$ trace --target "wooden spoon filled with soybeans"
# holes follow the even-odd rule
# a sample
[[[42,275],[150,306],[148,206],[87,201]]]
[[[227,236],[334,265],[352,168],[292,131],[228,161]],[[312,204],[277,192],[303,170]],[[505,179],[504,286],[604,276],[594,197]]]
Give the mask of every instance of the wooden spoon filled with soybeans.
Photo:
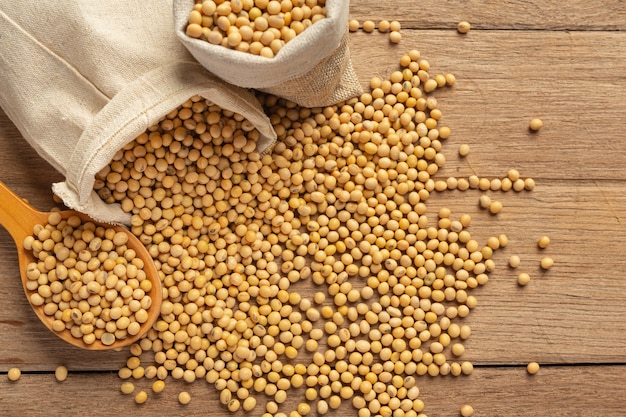
[[[74,211],[40,212],[27,203],[0,181],[0,222],[11,235],[17,247],[21,279],[25,293],[35,313],[46,326],[66,342],[78,347],[91,350],[116,349],[133,343],[149,330],[159,315],[162,298],[161,282],[151,256],[141,242],[124,227],[97,223],[84,214]]]

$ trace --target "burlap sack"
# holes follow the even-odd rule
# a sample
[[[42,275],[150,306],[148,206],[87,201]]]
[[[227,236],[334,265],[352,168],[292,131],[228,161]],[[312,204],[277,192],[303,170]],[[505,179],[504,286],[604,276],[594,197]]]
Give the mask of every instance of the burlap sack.
[[[326,0],[327,17],[312,25],[285,45],[274,58],[268,58],[234,50],[199,39],[191,38],[185,34],[189,13],[193,8],[194,0],[175,0],[174,5],[175,27],[177,35],[184,45],[202,65],[214,74],[232,84],[246,88],[253,88],[285,98],[306,107],[311,107],[332,105],[359,95],[362,91],[358,78],[352,66],[348,44],[347,26],[349,9],[349,0]]]
[[[174,32],[171,1],[124,0],[108,1],[74,0],[0,0],[0,105],[27,140],[39,154],[65,176],[65,182],[53,184],[53,190],[70,207],[89,214],[96,219],[125,224],[130,219],[119,207],[105,204],[92,190],[95,174],[110,162],[115,152],[193,95],[201,95],[223,108],[242,114],[256,126],[263,138],[258,144],[259,150],[264,150],[276,140],[275,132],[254,95],[243,89],[229,85],[211,75],[197,63],[177,39]]]

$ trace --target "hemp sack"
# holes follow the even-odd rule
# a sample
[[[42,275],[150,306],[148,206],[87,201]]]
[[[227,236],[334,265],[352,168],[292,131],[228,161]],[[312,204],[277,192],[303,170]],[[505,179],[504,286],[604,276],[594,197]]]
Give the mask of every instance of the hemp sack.
[[[313,24],[290,41],[272,58],[264,57],[245,52],[238,51],[219,45],[214,45],[203,39],[197,39],[187,36],[185,32],[188,22],[189,13],[193,10],[194,0],[175,0],[174,5],[175,31],[180,40],[199,62],[212,73],[232,84],[246,88],[253,88],[285,98],[305,107],[313,107],[333,105],[361,94],[362,90],[357,76],[352,66],[348,44],[348,28],[349,0],[326,0],[326,17]]]
[[[53,190],[67,206],[90,215],[95,219],[115,223],[129,223],[130,217],[117,205],[105,204],[93,190],[96,173],[109,163],[116,152],[166,115],[196,94],[223,108],[240,114],[254,124],[261,136],[256,146],[261,152],[275,142],[276,134],[254,95],[245,90],[228,84],[207,72],[187,51],[178,40],[173,29],[172,3],[165,0],[114,0],[110,1],[70,0],[0,0],[0,105],[33,148],[65,177],[65,182],[53,184]]]

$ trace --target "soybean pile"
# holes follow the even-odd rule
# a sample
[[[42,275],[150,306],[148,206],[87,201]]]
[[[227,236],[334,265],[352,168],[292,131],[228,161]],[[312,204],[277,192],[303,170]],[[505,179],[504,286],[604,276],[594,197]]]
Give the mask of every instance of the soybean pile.
[[[58,212],[51,212],[46,223],[34,226],[33,235],[24,239],[24,248],[32,252],[36,260],[27,266],[27,281],[25,285],[32,306],[42,306],[44,314],[53,318],[51,329],[58,333],[68,332],[86,345],[94,345],[97,341],[106,346],[139,334],[149,317],[148,311],[153,303],[149,293],[152,289],[152,284],[145,274],[143,261],[136,257],[135,251],[127,247],[128,234],[88,222],[84,222],[76,215],[64,220]]]
[[[471,216],[440,207],[436,218],[426,216],[430,194],[451,189],[531,190],[535,183],[512,170],[500,179],[436,177],[446,161],[441,149],[452,131],[441,124],[436,92],[456,83],[453,74],[430,74],[430,64],[415,49],[401,57],[399,68],[386,79],[372,78],[370,91],[337,106],[307,109],[271,95],[259,95],[278,136],[278,143],[266,155],[256,152],[257,130],[243,117],[195,96],[118,152],[111,163],[97,175],[95,189],[107,203],[119,203],[131,216],[131,231],[145,244],[154,259],[162,281],[164,299],[158,321],[142,340],[129,348],[132,355],[118,374],[124,381],[123,390],[142,404],[172,384],[181,403],[196,401],[177,380],[191,382],[203,380],[214,386],[225,409],[250,411],[267,416],[298,416],[330,413],[348,401],[359,416],[426,417],[418,386],[419,376],[469,375],[474,366],[463,358],[465,341],[472,333],[464,321],[478,302],[472,291],[487,282],[496,265],[491,256],[509,241],[504,233],[479,244],[470,233]]]

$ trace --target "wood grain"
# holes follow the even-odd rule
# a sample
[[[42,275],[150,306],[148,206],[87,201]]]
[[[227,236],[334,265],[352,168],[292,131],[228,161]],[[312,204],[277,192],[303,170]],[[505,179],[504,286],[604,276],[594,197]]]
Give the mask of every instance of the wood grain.
[[[600,185],[592,182],[577,182],[573,189],[568,182],[539,184],[533,192],[513,193],[492,192],[486,193],[504,203],[504,211],[495,217],[477,208],[480,191],[451,191],[435,195],[428,201],[434,223],[439,207],[453,207],[455,215],[471,212],[473,221],[469,229],[475,239],[484,244],[488,237],[506,233],[511,243],[494,255],[497,267],[487,285],[474,291],[480,304],[471,315],[463,321],[474,329],[474,335],[467,343],[466,358],[477,364],[523,363],[534,359],[551,363],[604,362],[626,362],[626,304],[620,301],[626,299],[626,282],[622,274],[626,267],[626,260],[621,256],[626,250],[626,230],[621,223],[626,217],[626,195],[623,184],[605,182]],[[5,351],[27,370],[44,370],[48,347],[64,348],[63,342],[48,333],[38,321],[24,298],[17,272],[12,242],[4,231],[0,231],[0,276],[14,276],[4,285],[5,291],[0,294],[0,328],[3,339],[24,341],[18,344],[5,343]],[[543,233],[552,237],[551,245],[544,251],[537,250],[535,242]],[[519,272],[529,272],[532,277],[531,285],[519,288],[515,278]],[[539,263],[542,256],[552,256],[556,265],[549,271],[541,271]],[[120,355],[102,356],[104,369],[116,369],[111,365],[120,363]],[[512,255],[519,255],[523,262],[517,270],[507,268],[507,260]],[[315,289],[310,283],[303,292],[311,295]],[[609,336],[613,343],[605,343]],[[603,231],[611,231],[610,237]]]
[[[626,9],[621,1],[426,1],[396,0],[392,2],[352,0],[350,17],[362,20],[398,19],[403,24],[401,44],[390,44],[385,34],[356,32],[349,36],[354,66],[365,88],[371,76],[385,77],[398,68],[399,57],[415,48],[431,63],[432,73],[455,73],[457,85],[435,92],[443,113],[442,123],[451,127],[453,135],[443,143],[448,164],[437,173],[437,178],[477,176],[501,179],[511,167],[536,180],[536,189],[519,193],[475,190],[433,193],[428,202],[429,216],[434,225],[438,208],[450,207],[455,217],[467,212],[473,217],[469,231],[480,244],[500,232],[508,235],[511,244],[495,253],[496,268],[486,285],[473,291],[479,304],[463,322],[473,328],[462,359],[472,361],[476,367],[471,377],[425,377],[418,380],[428,416],[454,416],[465,402],[473,405],[479,416],[623,416],[626,378],[626,206],[626,135],[623,122],[626,111]],[[0,376],[0,415],[108,415],[117,414],[190,416],[231,414],[218,404],[216,392],[204,382],[188,384],[168,380],[167,391],[140,407],[119,392],[118,370],[126,360],[127,352],[93,353],[68,346],[41,325],[27,303],[20,285],[13,242],[7,232],[0,228],[0,375],[16,365],[27,373],[15,384]],[[4,113],[0,112],[0,179],[38,208],[46,211],[53,205],[50,184],[63,178],[31,149]],[[494,217],[478,207],[478,197],[484,193],[503,203],[503,212]],[[72,372],[66,383],[56,383],[51,373],[58,364],[66,364]],[[190,391],[194,399],[188,407],[179,406],[175,397],[182,389]],[[544,128],[535,134],[528,131],[528,121],[535,116],[544,120]],[[523,367],[532,360],[543,364],[540,373],[530,378]],[[464,36],[455,31],[459,20],[470,20],[473,29]],[[531,273],[531,283],[525,287],[517,286],[516,277],[519,272]],[[539,269],[539,260],[550,255],[556,263],[548,272]],[[536,239],[545,233],[553,243],[543,251],[536,247]],[[507,259],[516,254],[523,260],[518,270],[507,267]],[[470,144],[471,153],[462,159],[456,150],[462,143]],[[347,403],[337,414],[356,415]],[[149,389],[149,381],[136,381],[136,389]]]
[[[471,376],[453,377],[421,377],[417,379],[421,398],[425,405],[424,411],[429,416],[458,416],[461,405],[468,404],[473,406],[476,416],[502,417],[507,416],[539,416],[572,417],[592,416],[615,417],[623,416],[623,388],[626,383],[626,366],[606,366],[554,367],[542,367],[537,375],[528,376],[524,367],[476,368]],[[149,381],[134,381],[135,393],[141,390],[148,392],[148,401],[142,405],[136,405],[132,396],[123,395],[119,390],[121,380],[112,373],[71,372],[65,382],[57,382],[51,373],[24,374],[18,382],[0,381],[0,414],[10,416],[46,417],[53,415],[88,415],[96,417],[119,414],[139,417],[160,415],[193,417],[208,416],[224,417],[228,416],[259,415],[263,414],[262,399],[252,413],[231,413],[222,406],[214,389],[202,381],[190,384],[178,381],[168,382],[165,391],[158,395],[151,392]],[[357,415],[349,401],[344,401],[336,415]],[[192,400],[186,407],[177,402],[178,393],[184,390],[191,394]],[[298,398],[294,395],[283,406],[287,411],[296,405]],[[45,396],[45,401],[33,401]]]
[[[622,47],[625,34],[618,32],[587,33],[520,31],[477,31],[461,37],[454,31],[404,30],[401,45],[390,45],[385,35],[357,32],[352,36],[351,49],[353,55],[364,59],[355,59],[354,65],[364,85],[373,76],[383,77],[398,69],[400,56],[412,49],[420,50],[422,57],[430,62],[432,73],[454,73],[457,78],[456,86],[434,92],[443,114],[442,123],[451,127],[452,135],[446,144],[449,166],[440,175],[502,177],[509,168],[517,168],[522,175],[540,179],[626,179],[626,173],[621,167],[625,150],[623,125],[617,122],[626,112],[626,103],[621,99],[626,91],[626,79],[620,75],[626,73],[626,47]],[[536,133],[529,133],[528,123],[535,116],[544,120],[544,128]],[[459,161],[456,150],[463,143],[469,144],[471,151],[465,160]],[[587,66],[593,61],[593,71]]]
[[[450,0],[427,0],[423,1],[407,0],[393,0],[393,2],[376,0],[352,0],[350,7],[350,17],[359,21],[370,20],[377,22],[383,19],[400,21],[404,29],[449,29],[456,30],[457,22],[466,21],[471,23],[473,29],[491,30],[496,29],[515,30],[519,29],[550,30],[576,30],[589,31],[622,30],[626,28],[626,10],[621,0],[608,0],[599,2],[579,0],[573,0],[566,3],[556,2],[546,2],[539,0],[504,0],[500,1],[490,0],[485,1],[477,0],[460,1]]]

